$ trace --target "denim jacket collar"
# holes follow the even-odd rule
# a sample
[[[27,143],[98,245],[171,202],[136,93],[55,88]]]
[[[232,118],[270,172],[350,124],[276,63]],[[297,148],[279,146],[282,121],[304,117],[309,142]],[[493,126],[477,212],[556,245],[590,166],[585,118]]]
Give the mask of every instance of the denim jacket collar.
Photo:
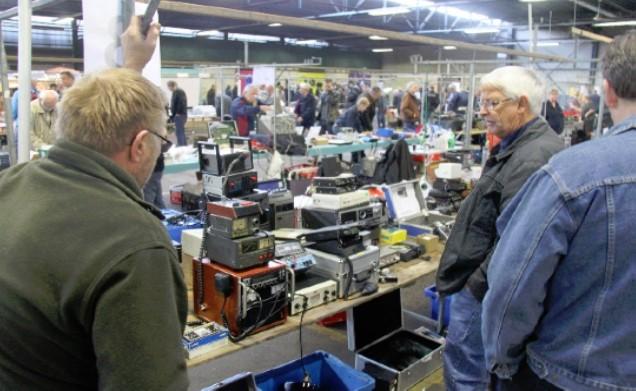
[[[617,135],[623,133],[632,129],[636,129],[636,115],[632,115],[620,123],[615,125],[607,132],[606,136]]]

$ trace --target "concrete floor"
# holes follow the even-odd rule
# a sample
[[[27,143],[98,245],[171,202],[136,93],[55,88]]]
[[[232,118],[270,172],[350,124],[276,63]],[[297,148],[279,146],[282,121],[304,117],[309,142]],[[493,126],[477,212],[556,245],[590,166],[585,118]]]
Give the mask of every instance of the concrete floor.
[[[189,369],[190,385],[190,390],[198,390],[241,372],[259,372],[290,361],[298,359],[300,354],[299,335],[297,330],[274,339],[242,350],[235,353]],[[342,325],[335,327],[324,327],[317,324],[310,324],[303,327],[303,349],[305,354],[318,350],[324,350],[336,356],[350,365],[354,366],[354,353],[347,349],[346,327]],[[434,275],[421,278],[417,283],[402,290],[403,309],[411,311],[416,314],[428,316],[430,312],[429,300],[423,296],[424,288],[434,284]],[[184,173],[164,175],[162,183],[166,205],[170,208],[178,209],[178,207],[169,204],[168,190],[170,186],[196,181],[193,171]],[[429,377],[412,389],[419,391],[443,390],[441,370]],[[414,329],[422,325],[419,321],[407,316],[405,320],[405,328]]]

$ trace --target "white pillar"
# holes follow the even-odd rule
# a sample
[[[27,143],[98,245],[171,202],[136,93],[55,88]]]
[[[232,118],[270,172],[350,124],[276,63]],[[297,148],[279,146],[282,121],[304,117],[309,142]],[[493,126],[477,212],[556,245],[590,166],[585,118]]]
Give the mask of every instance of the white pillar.
[[[19,111],[18,146],[18,163],[25,162],[30,159],[30,139],[29,135],[30,125],[31,80],[31,57],[32,53],[31,30],[31,21],[32,7],[31,0],[19,0],[19,8],[18,12],[19,20],[19,27],[18,60],[19,98],[18,107]]]

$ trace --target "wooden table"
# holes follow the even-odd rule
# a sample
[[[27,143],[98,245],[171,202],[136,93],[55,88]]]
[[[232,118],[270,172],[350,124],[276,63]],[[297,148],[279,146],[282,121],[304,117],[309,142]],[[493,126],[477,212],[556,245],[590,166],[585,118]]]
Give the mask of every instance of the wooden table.
[[[429,261],[418,259],[404,263],[398,263],[390,267],[391,271],[398,276],[398,283],[380,284],[378,292],[372,295],[366,296],[354,295],[348,300],[341,299],[306,311],[303,318],[303,325],[311,324],[382,295],[413,284],[420,278],[436,271],[439,263],[440,254],[429,254],[433,258]],[[260,343],[299,329],[300,323],[300,314],[288,318],[285,323],[248,337],[238,343],[230,343],[211,352],[187,361],[188,367],[193,367],[237,351]],[[188,262],[191,266],[191,257],[184,255],[183,263]],[[193,298],[189,297],[190,306]]]

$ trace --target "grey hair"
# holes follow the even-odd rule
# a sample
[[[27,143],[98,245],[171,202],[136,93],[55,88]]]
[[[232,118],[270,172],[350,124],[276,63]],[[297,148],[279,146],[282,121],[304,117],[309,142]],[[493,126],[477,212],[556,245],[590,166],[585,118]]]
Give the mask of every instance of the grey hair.
[[[42,90],[38,95],[39,100],[41,101],[47,98],[48,97],[55,97],[59,102],[59,95],[56,91],[52,90]]]
[[[613,42],[608,47],[602,61],[603,67],[603,76],[615,91],[618,97],[629,100],[636,100],[636,80],[633,78],[636,73],[636,30],[631,30],[626,33],[615,38]]]
[[[518,66],[505,66],[496,69],[484,76],[481,80],[480,89],[494,89],[502,92],[507,98],[518,99],[524,96],[528,99],[530,111],[535,114],[540,113],[542,100],[545,94],[545,88],[543,83],[539,77],[533,70]]]

